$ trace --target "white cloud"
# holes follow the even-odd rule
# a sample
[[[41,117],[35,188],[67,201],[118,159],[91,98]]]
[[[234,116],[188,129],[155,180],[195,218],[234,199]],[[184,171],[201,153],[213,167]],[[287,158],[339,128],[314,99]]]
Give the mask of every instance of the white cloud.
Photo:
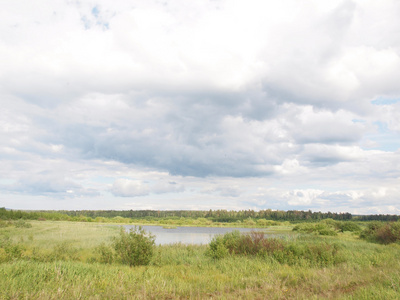
[[[362,212],[399,212],[396,198],[399,173],[400,103],[376,105],[375,99],[399,99],[400,39],[398,34],[400,5],[397,1],[303,1],[177,1],[162,3],[155,1],[136,1],[133,5],[125,1],[53,2],[43,0],[35,3],[9,2],[0,11],[0,142],[0,187],[10,198],[2,198],[9,208],[16,202],[22,208],[45,208],[51,206],[51,197],[57,198],[54,208],[65,198],[71,199],[70,207],[105,208],[137,207],[178,208],[292,208]],[[36,202],[26,202],[27,194],[32,194]],[[134,197],[136,205],[125,202],[128,197]]]
[[[113,183],[111,191],[115,196],[125,197],[129,197],[144,196],[149,194],[149,190],[146,184],[140,181],[125,179],[118,179]]]

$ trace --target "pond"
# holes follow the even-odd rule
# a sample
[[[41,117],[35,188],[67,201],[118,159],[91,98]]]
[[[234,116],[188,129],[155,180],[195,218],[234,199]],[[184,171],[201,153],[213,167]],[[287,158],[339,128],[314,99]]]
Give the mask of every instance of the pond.
[[[151,232],[156,237],[155,242],[157,245],[161,245],[177,243],[190,244],[208,244],[212,239],[216,235],[222,235],[228,232],[232,231],[237,230],[241,232],[250,232],[256,230],[264,230],[259,228],[238,228],[216,227],[186,227],[166,228],[162,226],[142,226],[147,232]],[[125,230],[130,230],[130,228],[134,228],[134,225],[124,225]]]

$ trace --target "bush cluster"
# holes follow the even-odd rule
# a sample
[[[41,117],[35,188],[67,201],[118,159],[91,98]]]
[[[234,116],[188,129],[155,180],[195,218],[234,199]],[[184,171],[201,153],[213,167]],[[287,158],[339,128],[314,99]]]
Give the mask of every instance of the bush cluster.
[[[338,230],[342,232],[348,231],[351,232],[361,232],[361,230],[362,230],[360,226],[354,222],[350,221],[346,221],[340,222],[341,221],[336,221],[337,226],[336,224]]]
[[[98,261],[102,263],[110,264],[116,261],[117,262],[131,266],[145,265],[149,264],[154,254],[155,237],[147,232],[140,226],[134,227],[128,233],[121,227],[119,236],[114,238],[111,246],[106,245],[104,243],[97,247]]]
[[[127,233],[122,227],[119,236],[115,237],[111,245],[102,244],[96,248],[96,255],[87,259],[91,262],[110,263],[117,262],[131,266],[146,265],[150,263],[154,253],[155,237],[149,234],[141,227],[136,227]],[[70,242],[65,241],[54,246],[53,249],[44,249],[33,247],[28,247],[23,243],[23,239],[19,242],[14,242],[8,235],[0,234],[0,263],[10,261],[22,259],[42,262],[65,261],[77,261],[82,260],[79,250],[73,246]],[[20,227],[29,227],[30,223],[15,222],[14,226],[18,223]]]
[[[304,223],[296,225],[292,230],[295,231],[305,233],[311,233],[319,235],[333,236],[337,235],[337,232],[361,232],[361,227],[354,222],[350,221],[338,221],[331,219],[327,219],[317,223]]]
[[[113,246],[117,260],[123,264],[126,264],[132,266],[144,265],[148,265],[150,262],[154,252],[155,238],[154,236],[146,232],[141,226],[137,227],[136,226],[127,232],[121,227],[120,235],[113,240]],[[102,253],[102,260],[107,262],[111,259],[110,252],[109,253],[105,248],[101,249]]]
[[[78,249],[74,248],[69,242],[65,242],[55,245],[53,249],[47,249],[45,250],[34,247],[27,247],[24,243],[20,242],[16,242],[12,240],[9,236],[5,235],[0,235],[0,262],[4,262],[17,260],[21,259],[28,260],[43,262],[63,261],[74,260],[79,260]]]
[[[17,228],[31,228],[32,226],[32,224],[27,222],[24,220],[22,219],[20,219],[14,222],[14,226]]]
[[[326,224],[321,222],[319,223],[304,223],[297,225],[293,228],[293,231],[295,231],[303,233],[312,233],[320,235],[331,236],[333,236],[337,235],[336,229],[328,224]]]
[[[16,221],[8,220],[9,221],[1,220],[0,218],[0,228],[4,227],[8,227],[13,226],[17,228],[31,228],[32,226],[32,224],[22,219],[20,219]]]
[[[0,228],[12,226],[14,224],[10,221],[7,221],[3,220],[0,219]]]
[[[336,264],[343,261],[342,257],[339,253],[339,247],[335,244],[329,244],[324,242],[316,244],[312,244],[290,243],[277,238],[268,238],[266,234],[262,232],[252,232],[249,234],[241,234],[238,230],[221,236],[215,236],[210,243],[207,251],[207,255],[215,259],[220,259],[230,255],[248,255],[274,259],[279,263],[292,265],[305,263],[310,265],[321,266],[327,266]]]
[[[375,221],[368,224],[366,229],[365,229],[360,233],[360,237],[366,240],[383,244],[398,243],[400,242],[400,221],[387,223]]]
[[[10,237],[6,235],[1,235],[0,238],[0,263],[17,259],[21,259],[23,251],[25,249],[23,245],[13,243]]]

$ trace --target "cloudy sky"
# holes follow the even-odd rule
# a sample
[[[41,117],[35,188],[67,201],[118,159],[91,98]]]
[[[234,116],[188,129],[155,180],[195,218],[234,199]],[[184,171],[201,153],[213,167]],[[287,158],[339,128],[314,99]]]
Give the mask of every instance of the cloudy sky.
[[[19,209],[235,209],[268,209],[348,212],[358,214],[400,214],[400,2],[396,0],[282,0],[278,1],[228,0],[159,0],[29,1],[2,1],[0,15],[0,207]]]

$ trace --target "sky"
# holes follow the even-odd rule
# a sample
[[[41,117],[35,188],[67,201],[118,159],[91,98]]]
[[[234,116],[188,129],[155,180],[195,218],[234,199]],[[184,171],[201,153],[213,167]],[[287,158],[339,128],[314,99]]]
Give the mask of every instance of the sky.
[[[278,1],[232,0],[179,0],[89,1],[67,0],[10,1],[0,0],[0,174],[0,207],[19,209],[77,210],[90,209],[217,210],[265,209],[346,212],[354,214],[400,214],[400,2],[396,0],[282,0]]]

